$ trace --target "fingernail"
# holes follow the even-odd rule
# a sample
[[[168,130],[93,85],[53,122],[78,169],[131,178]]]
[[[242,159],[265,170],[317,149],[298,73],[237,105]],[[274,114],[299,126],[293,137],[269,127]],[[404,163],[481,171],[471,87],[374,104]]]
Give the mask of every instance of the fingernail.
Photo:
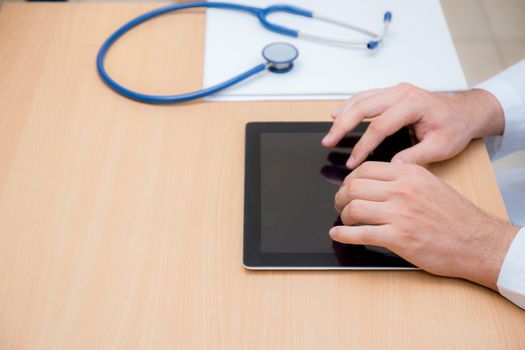
[[[349,168],[353,168],[353,165],[355,161],[355,159],[353,155],[351,155],[348,160],[346,164],[347,167]]]
[[[330,237],[333,239],[335,239],[337,235],[337,227],[332,227],[329,232]]]
[[[326,144],[327,143],[331,140],[332,136],[329,132],[324,138],[323,137],[322,143]]]

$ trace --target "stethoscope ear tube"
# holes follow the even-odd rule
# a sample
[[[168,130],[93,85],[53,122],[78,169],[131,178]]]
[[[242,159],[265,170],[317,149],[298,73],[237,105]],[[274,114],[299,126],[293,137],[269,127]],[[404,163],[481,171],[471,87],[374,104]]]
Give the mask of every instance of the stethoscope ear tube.
[[[359,32],[372,38],[368,41],[364,40],[356,40],[323,36],[302,32],[298,32],[298,37],[304,39],[324,43],[346,46],[350,46],[365,47],[370,50],[377,48],[387,34],[389,25],[392,19],[392,13],[388,11],[383,15],[383,29],[381,34],[378,34],[364,28],[330,17],[315,13],[314,12],[311,18],[324,22],[355,31]]]

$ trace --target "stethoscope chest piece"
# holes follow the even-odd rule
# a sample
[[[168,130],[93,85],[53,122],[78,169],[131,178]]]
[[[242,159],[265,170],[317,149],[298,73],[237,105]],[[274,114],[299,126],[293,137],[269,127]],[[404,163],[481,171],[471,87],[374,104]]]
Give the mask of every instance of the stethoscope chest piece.
[[[280,74],[289,72],[293,68],[293,64],[294,60],[298,57],[299,53],[296,47],[290,44],[281,42],[275,42],[277,43],[272,43],[264,47],[262,51],[262,56],[266,59],[269,71]]]

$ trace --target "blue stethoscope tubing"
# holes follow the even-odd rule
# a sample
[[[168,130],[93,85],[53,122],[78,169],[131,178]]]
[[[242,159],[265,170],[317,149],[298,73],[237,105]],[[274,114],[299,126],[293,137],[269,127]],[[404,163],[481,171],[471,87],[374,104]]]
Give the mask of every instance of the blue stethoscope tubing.
[[[216,8],[241,11],[255,15],[266,29],[284,35],[296,38],[302,36],[299,31],[270,23],[267,19],[268,15],[275,12],[282,12],[305,17],[314,18],[313,12],[290,5],[275,5],[264,8],[260,8],[231,3],[219,2],[187,2],[167,6],[156,9],[139,16],[125,24],[112,34],[104,43],[98,53],[96,62],[98,72],[101,78],[111,89],[124,96],[140,102],[156,104],[163,104],[187,102],[207,96],[227,88],[267,69],[279,73],[278,69],[271,70],[272,64],[282,62],[272,62],[262,63],[249,70],[219,84],[193,92],[174,95],[152,95],[136,92],[123,86],[110,77],[105,68],[104,63],[107,53],[111,47],[120,37],[133,28],[155,17],[171,12],[184,9],[199,7]],[[374,38],[364,43],[368,49],[375,49],[385,35],[392,16],[390,12],[386,12],[384,16],[385,27],[382,34],[378,35],[361,28],[323,17],[318,17],[318,19],[351,29],[359,31]],[[359,44],[364,42],[335,40],[304,34],[304,38],[321,41],[326,41],[334,43]],[[290,69],[282,70],[284,73]],[[291,69],[291,60],[289,65]]]

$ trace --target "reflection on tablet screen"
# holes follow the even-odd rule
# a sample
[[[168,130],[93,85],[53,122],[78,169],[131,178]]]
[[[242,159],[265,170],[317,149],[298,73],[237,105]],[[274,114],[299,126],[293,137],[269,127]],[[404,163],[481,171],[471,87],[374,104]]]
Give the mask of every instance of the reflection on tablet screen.
[[[353,147],[360,138],[356,135],[348,135],[333,149],[322,148],[320,141],[325,133],[292,133],[261,133],[261,222],[262,226],[261,247],[263,252],[333,252],[333,243],[327,233],[339,218],[334,208],[334,195],[350,171],[345,165]],[[367,159],[375,161],[390,161],[394,154],[391,145],[396,140],[390,140],[377,148]]]

